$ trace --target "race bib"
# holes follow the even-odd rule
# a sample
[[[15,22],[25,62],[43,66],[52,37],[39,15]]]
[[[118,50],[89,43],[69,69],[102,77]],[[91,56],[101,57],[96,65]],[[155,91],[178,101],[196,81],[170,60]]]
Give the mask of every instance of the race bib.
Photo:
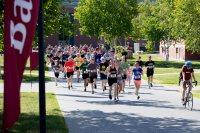
[[[82,72],[85,74],[86,74],[89,72],[87,71]]]
[[[116,78],[116,74],[111,74],[110,77],[112,78]]]
[[[148,66],[149,69],[152,69],[154,67],[152,66]]]
[[[140,79],[141,77],[139,74],[138,76],[134,76],[134,79]]]
[[[98,72],[95,70],[90,70],[90,72]]]

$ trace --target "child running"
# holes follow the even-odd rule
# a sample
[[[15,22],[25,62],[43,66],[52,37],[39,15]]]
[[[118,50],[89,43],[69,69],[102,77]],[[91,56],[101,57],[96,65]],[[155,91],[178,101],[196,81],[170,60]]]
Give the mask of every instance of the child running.
[[[141,67],[140,67],[138,62],[136,62],[134,66],[136,67],[134,68],[133,69],[134,79],[133,77],[134,81],[134,82],[136,89],[135,96],[136,94],[138,101],[140,99],[139,92],[139,91],[141,84],[141,75],[143,75],[143,71]]]

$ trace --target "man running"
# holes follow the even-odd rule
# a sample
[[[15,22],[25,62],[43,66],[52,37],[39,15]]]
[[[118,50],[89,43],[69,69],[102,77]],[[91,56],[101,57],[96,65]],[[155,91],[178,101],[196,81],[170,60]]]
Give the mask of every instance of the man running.
[[[102,82],[102,88],[104,92],[106,89],[106,87],[107,75],[105,71],[108,66],[109,66],[107,62],[106,62],[104,57],[101,57],[101,63],[99,64],[100,66],[100,78]]]
[[[87,71],[88,63],[86,57],[84,57],[83,60],[83,62],[81,66],[80,67],[81,71],[82,69],[82,77],[84,81],[84,90],[86,93],[86,88],[88,85],[89,76],[89,72]]]
[[[67,73],[67,76],[68,80],[67,78],[68,84],[68,88],[70,91],[70,86],[72,89],[72,81],[73,83],[72,77],[74,73],[75,62],[74,62],[72,57],[70,56],[69,55],[68,60],[65,64],[64,66]]]
[[[115,63],[113,59],[110,60],[110,65],[111,66],[107,67],[106,71],[108,74],[108,84],[110,88],[109,89],[109,99],[112,100],[112,86],[114,86],[115,93],[114,94],[114,101],[117,102],[118,101],[117,96],[117,91],[116,93],[117,89],[117,71],[115,67]]]
[[[126,56],[122,56],[121,61],[121,65],[119,65],[123,68],[124,74],[122,76],[123,82],[122,87],[122,91],[125,92],[124,89],[125,89],[125,85],[127,77],[127,73],[126,75],[127,69],[129,69],[129,64],[126,62],[125,57]]]
[[[99,67],[99,65],[95,63],[95,59],[96,58],[92,57],[90,63],[87,68],[87,69],[89,72],[89,76],[92,90],[92,94],[94,94],[94,87],[96,89],[97,88],[96,84],[97,74],[97,70]]]
[[[149,88],[153,86],[152,84],[154,71],[155,65],[154,60],[153,62],[150,55],[149,57],[149,61],[146,62],[145,65],[147,68],[147,72],[148,82]]]
[[[74,61],[76,66],[75,68],[77,73],[77,82],[79,82],[80,74],[80,67],[83,61],[82,57],[81,57],[80,53],[77,53],[75,59],[74,57]]]

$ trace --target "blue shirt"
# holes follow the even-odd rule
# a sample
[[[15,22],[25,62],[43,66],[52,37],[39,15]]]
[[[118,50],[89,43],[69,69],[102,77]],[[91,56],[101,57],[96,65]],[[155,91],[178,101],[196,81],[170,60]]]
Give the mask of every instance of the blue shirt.
[[[134,68],[133,71],[134,76],[134,80],[141,80],[141,75],[143,71],[142,68],[137,68],[139,69]]]

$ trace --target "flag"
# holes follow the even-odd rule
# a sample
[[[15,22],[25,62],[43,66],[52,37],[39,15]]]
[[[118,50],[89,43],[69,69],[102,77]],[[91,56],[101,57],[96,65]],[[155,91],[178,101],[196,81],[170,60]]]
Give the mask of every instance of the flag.
[[[31,71],[36,69],[38,65],[38,61],[39,63],[38,58],[38,51],[33,51],[33,49],[30,55],[30,69]]]
[[[4,100],[3,119],[3,123],[2,127],[3,131],[7,130],[13,126],[18,118],[20,113],[20,88],[23,75],[27,59],[30,54],[31,47],[34,35],[36,23],[37,22],[39,5],[39,0],[5,0],[4,13],[4,20],[5,24],[4,33],[4,75],[5,75],[4,82]]]

